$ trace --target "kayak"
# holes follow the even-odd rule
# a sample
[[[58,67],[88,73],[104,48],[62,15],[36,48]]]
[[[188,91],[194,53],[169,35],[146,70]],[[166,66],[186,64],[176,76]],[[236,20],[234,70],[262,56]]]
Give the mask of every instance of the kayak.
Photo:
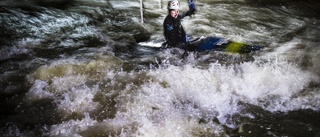
[[[263,49],[263,46],[255,45],[250,45],[238,42],[228,40],[228,39],[218,37],[208,36],[210,37],[202,38],[198,38],[194,40],[193,40],[186,46],[192,46],[192,48],[185,48],[188,49],[192,49],[192,51],[202,52],[211,51],[221,51],[233,53],[241,53],[239,54],[249,53]],[[169,47],[165,47],[165,43],[158,43],[146,42],[142,42],[138,45],[151,47],[158,48],[167,48]]]
[[[228,39],[216,37],[208,37],[204,39],[197,45],[196,50],[202,52],[212,50],[218,51],[222,51],[234,53],[248,53],[256,51],[263,49],[263,46],[255,45],[249,45],[242,43],[228,40]]]

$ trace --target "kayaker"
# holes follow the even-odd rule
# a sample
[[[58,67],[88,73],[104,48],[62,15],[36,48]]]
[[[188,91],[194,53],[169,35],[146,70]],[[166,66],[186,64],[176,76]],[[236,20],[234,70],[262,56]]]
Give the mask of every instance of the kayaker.
[[[166,41],[167,42],[163,43],[162,47],[166,48],[171,47],[176,47],[184,49],[185,49],[189,48],[187,46],[190,40],[191,39],[187,36],[185,31],[181,23],[182,19],[187,16],[191,16],[191,15],[195,14],[196,10],[196,6],[193,0],[189,0],[188,2],[189,6],[189,10],[187,12],[180,14],[180,2],[177,0],[170,0],[168,3],[168,8],[167,6],[168,12],[168,14],[164,20],[163,26],[164,32],[164,34]]]

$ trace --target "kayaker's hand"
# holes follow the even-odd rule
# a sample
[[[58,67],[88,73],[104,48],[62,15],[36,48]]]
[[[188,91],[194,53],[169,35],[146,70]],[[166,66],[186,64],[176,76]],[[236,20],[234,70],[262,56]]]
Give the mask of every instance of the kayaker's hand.
[[[189,9],[192,10],[196,11],[196,6],[194,2],[192,1],[194,0],[188,0]]]

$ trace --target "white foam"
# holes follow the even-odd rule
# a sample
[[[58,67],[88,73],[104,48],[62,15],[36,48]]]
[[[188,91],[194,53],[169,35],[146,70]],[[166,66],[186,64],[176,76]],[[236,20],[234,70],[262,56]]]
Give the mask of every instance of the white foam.
[[[138,44],[142,46],[153,47],[159,47],[160,48],[162,44],[163,43],[151,42],[141,42]]]
[[[69,91],[62,95],[63,97],[63,99],[59,100],[55,100],[58,102],[58,106],[59,110],[67,114],[78,113],[91,112],[97,108],[98,103],[93,101],[95,95],[98,89],[97,87],[91,88],[90,88],[86,86],[82,86],[77,88],[72,88],[71,91]]]
[[[58,136],[81,137],[81,132],[96,124],[98,122],[95,120],[91,119],[88,113],[85,113],[85,117],[81,120],[72,120],[64,122],[60,124],[52,125],[50,128],[49,136]]]
[[[240,101],[260,106],[271,111],[284,111],[284,112],[295,109],[305,109],[307,104],[301,104],[301,101],[297,102],[292,101],[293,97],[303,91],[315,77],[310,73],[302,71],[296,66],[286,62],[270,63],[263,64],[247,62],[239,65],[235,68],[222,66],[218,64],[214,64],[207,70],[199,69],[188,65],[182,68],[171,66],[165,69],[150,72],[150,75],[155,76],[159,83],[166,83],[165,87],[160,86],[153,89],[143,90],[144,92],[148,92],[153,100],[161,99],[157,102],[161,102],[161,106],[165,106],[169,108],[174,106],[167,105],[163,105],[163,103],[169,104],[173,102],[180,101],[188,102],[192,104],[196,104],[200,109],[206,112],[217,111],[216,115],[221,123],[227,122],[226,116],[234,114],[240,111],[237,103]],[[280,102],[285,99],[297,107],[284,106]],[[317,103],[311,103],[307,108],[316,108]],[[274,104],[269,106],[270,100],[274,102]],[[269,107],[276,105],[280,107]],[[195,110],[195,108],[191,108],[190,109]],[[162,94],[162,96],[157,94]]]
[[[124,9],[132,7],[140,7],[140,2],[138,1],[122,1],[120,2],[116,0],[117,1],[110,1],[111,5],[112,3],[113,8],[122,9]]]
[[[25,99],[28,100],[37,100],[41,99],[50,98],[54,97],[54,94],[49,91],[48,87],[48,83],[44,81],[40,80],[35,80],[34,84],[33,85],[29,90],[26,95]]]
[[[118,101],[117,106],[118,110],[126,110],[124,111],[119,111],[116,116],[113,120],[132,121],[128,123],[136,123],[136,125],[139,125],[137,131],[130,135],[139,136],[192,136],[196,134],[201,131],[208,133],[211,133],[215,135],[221,135],[222,127],[214,123],[209,122],[209,124],[198,124],[199,120],[203,115],[198,112],[200,111],[193,107],[195,103],[192,94],[189,92],[183,92],[183,90],[189,90],[184,88],[179,85],[173,86],[166,88],[166,83],[161,82],[166,82],[161,79],[156,78],[156,81],[144,84],[140,89],[133,93],[124,95],[122,96],[126,97]],[[126,131],[123,135],[128,135]],[[171,71],[175,69],[176,68],[172,68]]]
[[[87,82],[88,77],[85,75],[71,75],[73,76],[56,77],[52,79],[51,88],[55,89],[55,91],[64,93],[65,92],[73,88],[74,87],[80,86],[84,84],[85,84],[86,80]]]
[[[92,100],[98,89],[97,85],[92,88],[87,87],[84,83],[86,80],[83,79],[83,77],[72,76],[68,76],[66,77],[61,77],[53,79],[53,82],[49,85],[46,81],[36,80],[35,82],[28,92],[25,98],[25,99],[30,100],[36,100],[49,98],[54,99],[58,106],[59,111],[60,111],[66,114],[64,115],[69,115],[73,113],[78,113],[91,112],[96,109],[96,108],[98,104]]]

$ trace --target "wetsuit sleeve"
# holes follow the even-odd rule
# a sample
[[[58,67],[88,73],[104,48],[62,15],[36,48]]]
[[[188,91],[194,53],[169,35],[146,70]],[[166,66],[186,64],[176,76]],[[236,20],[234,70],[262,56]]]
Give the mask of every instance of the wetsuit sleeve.
[[[196,10],[196,6],[194,2],[192,1],[194,0],[189,0],[188,3],[189,9],[185,14],[184,12],[183,17],[188,16],[192,16],[190,15],[195,14]]]
[[[164,35],[166,40],[167,41],[168,41],[169,35],[168,31],[171,29],[167,27],[170,27],[168,22],[166,19],[163,24]]]
[[[172,27],[174,27],[172,23],[173,22],[171,22],[166,18],[163,24],[164,35],[165,37],[166,42],[169,42],[169,44],[171,40],[172,42],[172,35],[175,33],[172,32],[174,28]]]

